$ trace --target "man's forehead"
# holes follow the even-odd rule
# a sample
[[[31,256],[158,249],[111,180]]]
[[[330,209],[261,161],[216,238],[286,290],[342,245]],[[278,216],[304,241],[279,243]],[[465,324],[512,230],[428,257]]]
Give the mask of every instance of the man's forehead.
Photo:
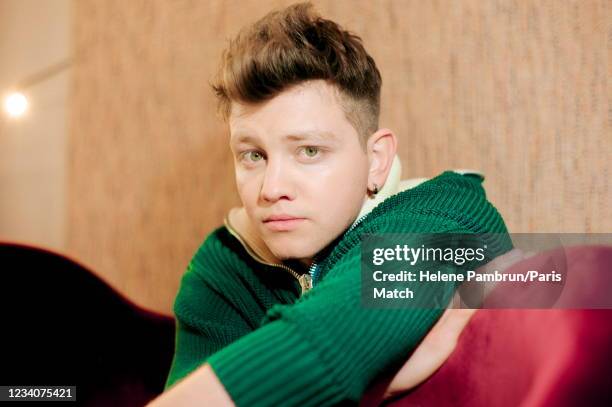
[[[229,118],[230,144],[266,139],[259,142],[273,139],[278,142],[312,139],[328,142],[339,141],[354,130],[352,124],[348,121],[344,110],[337,97],[335,87],[320,80],[303,83],[290,87],[269,100],[259,103],[232,102]]]

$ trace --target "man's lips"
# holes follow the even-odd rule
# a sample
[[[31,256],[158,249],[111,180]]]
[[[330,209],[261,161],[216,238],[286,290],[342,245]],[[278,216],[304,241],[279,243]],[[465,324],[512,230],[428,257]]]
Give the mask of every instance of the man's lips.
[[[263,223],[269,230],[276,231],[289,231],[296,228],[298,226],[306,219],[291,216],[281,215],[279,216],[272,216],[264,220]]]
[[[275,221],[281,221],[297,219],[301,219],[302,218],[290,215],[273,215],[264,219],[264,222]]]

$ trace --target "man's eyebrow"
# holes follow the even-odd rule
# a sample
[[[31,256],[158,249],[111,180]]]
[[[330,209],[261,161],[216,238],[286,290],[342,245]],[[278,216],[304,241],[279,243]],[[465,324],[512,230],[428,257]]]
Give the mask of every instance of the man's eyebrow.
[[[305,131],[301,132],[293,132],[283,136],[283,139],[294,141],[300,141],[310,139],[320,139],[334,141],[337,137],[333,132],[325,131]],[[240,134],[240,133],[231,137],[231,142],[236,144],[241,143],[255,142],[259,141],[259,137],[247,134]]]
[[[283,137],[286,139],[294,141],[299,141],[313,138],[327,140],[335,140],[336,136],[333,132],[325,131],[308,131],[306,132],[297,132],[289,134]]]
[[[238,134],[236,135],[232,135],[230,138],[230,142],[236,144],[244,142],[245,143],[251,142],[255,142],[259,140],[258,137],[253,136],[245,134]]]

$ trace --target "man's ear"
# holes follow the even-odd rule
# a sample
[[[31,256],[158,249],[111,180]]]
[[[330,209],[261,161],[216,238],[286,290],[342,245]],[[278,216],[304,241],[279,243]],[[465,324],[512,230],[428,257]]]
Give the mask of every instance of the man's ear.
[[[376,186],[376,189],[381,190],[386,181],[389,173],[395,156],[397,151],[397,141],[396,137],[392,131],[385,128],[378,130],[369,137],[367,143],[367,151],[369,163],[368,184],[368,190],[374,190]]]

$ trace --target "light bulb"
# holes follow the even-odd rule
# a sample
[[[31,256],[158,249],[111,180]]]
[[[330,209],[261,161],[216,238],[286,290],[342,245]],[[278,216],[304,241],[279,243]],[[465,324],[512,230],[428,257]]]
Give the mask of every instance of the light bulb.
[[[23,94],[18,92],[14,92],[6,97],[4,101],[4,108],[7,114],[12,117],[19,117],[23,115],[27,111],[28,105],[28,100]]]

